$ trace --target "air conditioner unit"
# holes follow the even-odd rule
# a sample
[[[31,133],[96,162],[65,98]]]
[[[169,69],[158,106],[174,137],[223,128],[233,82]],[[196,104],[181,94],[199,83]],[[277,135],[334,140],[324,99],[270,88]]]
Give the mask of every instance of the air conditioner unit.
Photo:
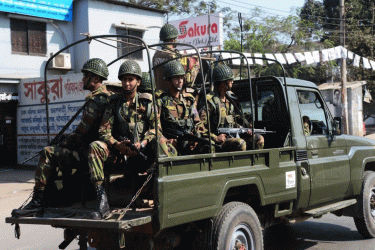
[[[51,64],[51,68],[60,69],[71,69],[71,61],[70,54],[68,53],[60,53],[60,54],[53,58]]]

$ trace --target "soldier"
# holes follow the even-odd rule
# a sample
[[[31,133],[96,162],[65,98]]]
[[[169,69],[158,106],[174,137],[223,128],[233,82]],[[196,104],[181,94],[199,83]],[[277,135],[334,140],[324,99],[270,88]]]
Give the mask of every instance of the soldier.
[[[175,57],[177,52],[174,45],[166,45],[162,47],[162,50],[157,50],[153,56],[153,60],[154,74],[156,82],[156,89],[161,90],[166,90],[168,87],[166,83],[164,82],[163,71],[163,67],[159,66],[160,67],[155,67],[158,65],[162,63]],[[177,38],[179,33],[176,27],[170,24],[165,24],[161,29],[159,35],[160,40],[163,42],[177,42]]]
[[[156,66],[173,58],[177,57],[181,53],[177,50],[175,45],[166,45],[162,47],[162,50],[159,50],[154,54],[153,59],[154,74],[156,82],[156,90],[168,90],[168,84],[164,81],[163,72],[163,66],[156,67]],[[185,69],[185,83],[184,88],[189,87],[189,92],[195,92],[192,88],[193,86],[199,70],[199,62],[197,57],[181,57],[181,63]],[[161,29],[159,35],[160,41],[167,43],[168,42],[177,42],[177,40],[179,33],[176,27],[170,24],[165,24]]]
[[[100,140],[94,142],[90,144],[88,162],[91,180],[94,184],[100,194],[97,198],[97,206],[96,211],[91,214],[91,219],[102,219],[109,213],[109,207],[106,193],[102,184],[104,180],[104,164],[107,160],[111,161],[127,158],[127,164],[137,166],[136,172],[143,172],[147,169],[141,169],[142,166],[149,167],[149,165],[137,154],[136,150],[131,150],[130,143],[138,150],[154,153],[154,146],[156,143],[156,138],[155,119],[158,119],[157,112],[153,111],[152,97],[137,93],[137,89],[141,83],[142,77],[141,69],[137,62],[129,60],[120,65],[118,76],[122,83],[122,93],[111,96],[110,105],[106,108],[99,131]],[[158,129],[160,141],[162,140],[160,128]],[[165,153],[168,154],[168,149],[162,148]]]
[[[250,129],[245,140],[241,138],[229,138],[224,134],[215,135],[218,128],[236,128],[240,127],[239,121],[239,114],[236,114],[234,105],[228,98],[227,93],[232,88],[234,76],[232,71],[227,65],[219,65],[213,69],[214,93],[207,95],[207,99],[208,109],[210,116],[211,137],[214,142],[222,146],[221,151],[245,151],[252,143],[252,134]],[[207,126],[208,122],[208,119],[205,106],[201,104],[199,108],[202,122]],[[264,140],[263,136],[257,134],[255,135],[257,148],[263,148],[264,144]]]
[[[196,109],[195,102],[195,98],[190,94],[183,91],[185,71],[181,63],[177,61],[171,61],[164,66],[164,77],[169,86],[169,91],[159,92],[158,97],[158,105],[160,108],[160,120],[164,135],[169,129],[200,136],[198,135],[205,133],[205,129],[199,118],[199,115]],[[179,145],[177,145],[177,139],[170,137],[168,143],[173,145],[177,150],[180,155],[192,154],[199,151],[200,149],[195,142],[184,141]],[[167,138],[172,135],[166,135]]]
[[[50,180],[51,173],[58,170],[63,170],[60,168],[76,165],[80,162],[80,158],[84,155],[82,151],[87,147],[89,143],[98,138],[98,129],[102,119],[102,114],[109,101],[109,97],[111,93],[107,90],[105,85],[102,85],[103,80],[107,80],[108,76],[108,69],[106,64],[102,59],[96,58],[88,60],[82,67],[83,76],[83,88],[92,92],[86,97],[86,101],[82,119],[75,131],[68,135],[65,141],[61,144],[57,146],[49,146],[44,148],[41,153],[35,175],[35,184],[32,199],[23,209],[14,209],[11,216],[34,216],[43,212],[43,200],[44,190],[47,184]]]
[[[305,136],[309,136],[311,133],[310,129],[311,125],[311,122],[309,117],[308,116],[304,116],[302,117],[303,123],[303,131]]]

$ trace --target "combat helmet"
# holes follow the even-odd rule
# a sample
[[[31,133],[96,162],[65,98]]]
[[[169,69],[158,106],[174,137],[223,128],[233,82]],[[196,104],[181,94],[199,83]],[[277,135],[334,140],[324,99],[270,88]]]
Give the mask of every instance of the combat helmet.
[[[165,24],[161,29],[159,35],[160,40],[163,41],[170,39],[172,39],[177,38],[179,34],[177,28],[174,26],[170,24]]]
[[[87,71],[95,74],[102,77],[105,80],[107,80],[109,73],[107,65],[102,59],[98,58],[92,58],[94,59],[89,59],[83,66],[81,70],[81,72]]]
[[[138,89],[141,92],[148,92],[152,91],[152,87],[151,78],[149,72],[142,72],[142,80]],[[155,82],[154,78],[153,81],[154,82]]]
[[[232,80],[234,79],[234,75],[232,69],[228,66],[224,64],[223,64],[216,66],[213,70],[213,82],[220,82],[228,80]]]
[[[183,66],[182,65],[179,61],[170,61],[172,62],[168,62],[164,67],[164,79],[168,79],[172,77],[172,76],[176,76],[185,75],[185,71]]]
[[[118,79],[121,80],[122,76],[126,74],[136,75],[142,79],[142,71],[139,65],[136,61],[130,60],[128,60],[124,62],[120,66],[118,74]]]

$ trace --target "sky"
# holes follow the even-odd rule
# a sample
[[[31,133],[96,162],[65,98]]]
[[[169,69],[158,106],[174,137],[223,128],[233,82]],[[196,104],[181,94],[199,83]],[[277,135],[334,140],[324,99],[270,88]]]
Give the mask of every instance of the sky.
[[[260,0],[262,1],[256,0],[216,0],[220,6],[232,6],[233,9],[242,13],[245,13],[252,9],[257,8],[257,7],[271,15],[274,14],[282,16],[286,16],[293,13],[294,14],[296,8],[301,8],[304,4],[306,0]]]

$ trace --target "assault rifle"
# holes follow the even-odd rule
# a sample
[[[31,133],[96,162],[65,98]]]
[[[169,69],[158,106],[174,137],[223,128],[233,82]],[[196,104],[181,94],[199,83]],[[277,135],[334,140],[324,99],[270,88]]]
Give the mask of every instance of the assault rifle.
[[[239,138],[239,135],[242,134],[248,133],[248,131],[252,131],[252,128],[218,128],[218,134],[224,134],[228,135],[233,138]],[[267,131],[265,127],[264,129],[254,129],[254,133],[262,134],[271,133],[276,133],[276,131]]]
[[[165,134],[167,138],[174,138],[178,140],[179,141],[187,141],[202,142],[208,144],[210,143],[210,140],[206,138],[202,138],[191,134],[190,133],[186,133],[179,130],[168,128],[163,130],[163,134]],[[212,145],[220,149],[221,147],[222,146],[215,144],[212,140],[211,145]]]
[[[133,144],[129,141],[130,142],[126,142],[128,140],[127,138],[120,136],[120,140],[125,142],[127,147],[128,147],[133,151],[137,153],[137,155],[141,156],[146,162],[148,159],[148,157],[143,153]]]

